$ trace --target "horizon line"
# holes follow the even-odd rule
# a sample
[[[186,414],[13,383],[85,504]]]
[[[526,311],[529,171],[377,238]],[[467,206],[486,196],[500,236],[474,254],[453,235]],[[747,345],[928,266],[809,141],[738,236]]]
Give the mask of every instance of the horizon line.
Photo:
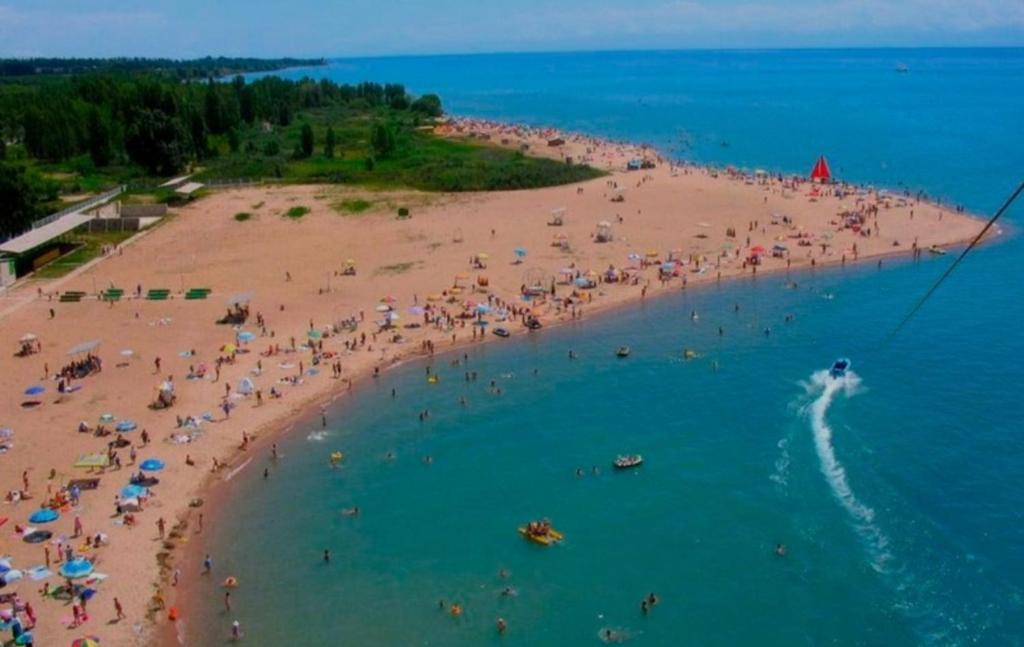
[[[87,59],[104,60],[132,59],[137,60],[168,60],[180,62],[194,61],[210,58],[249,58],[257,60],[291,59],[352,60],[440,57],[488,56],[505,55],[561,55],[584,54],[650,53],[701,52],[746,53],[754,52],[835,51],[914,51],[937,50],[1024,50],[1024,44],[1014,45],[953,45],[860,45],[826,46],[718,47],[637,48],[504,50],[437,52],[414,52],[379,54],[358,54],[304,55],[300,54],[270,55],[212,53],[180,58],[170,56],[121,54],[108,56],[82,55],[71,56],[49,55],[16,56],[0,55],[0,59],[7,60],[55,59],[72,60],[83,60]]]

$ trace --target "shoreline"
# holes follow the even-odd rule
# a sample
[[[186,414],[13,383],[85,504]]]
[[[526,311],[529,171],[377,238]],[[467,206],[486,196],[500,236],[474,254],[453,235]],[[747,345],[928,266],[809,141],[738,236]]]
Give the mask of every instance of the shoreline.
[[[61,436],[76,420],[93,420],[100,411],[120,410],[130,414],[133,410],[126,396],[143,397],[151,391],[146,387],[161,371],[149,372],[142,364],[175,348],[201,348],[198,357],[207,358],[217,354],[229,330],[209,326],[212,315],[223,314],[221,299],[232,292],[255,285],[260,289],[259,308],[276,318],[277,337],[259,337],[252,343],[253,355],[241,355],[226,368],[225,384],[231,384],[250,372],[241,372],[260,358],[254,352],[275,340],[283,344],[289,333],[303,330],[307,317],[312,327],[314,318],[321,320],[347,310],[350,314],[374,303],[381,294],[398,294],[403,306],[415,302],[415,294],[426,295],[449,276],[466,272],[464,254],[484,249],[494,255],[499,243],[507,251],[515,244],[527,242],[532,251],[528,265],[506,265],[496,260],[483,273],[491,277],[489,292],[510,303],[518,303],[516,286],[524,281],[520,273],[537,263],[546,263],[545,272],[553,276],[557,267],[572,262],[573,267],[598,269],[621,261],[628,251],[637,255],[645,249],[663,249],[668,243],[666,236],[681,240],[689,227],[691,235],[685,238],[692,247],[689,264],[680,263],[680,273],[660,287],[651,272],[656,272],[660,261],[641,266],[633,283],[598,284],[593,293],[562,285],[560,291],[570,290],[585,310],[584,320],[614,314],[620,308],[680,291],[681,278],[688,279],[683,290],[701,288],[752,275],[748,268],[738,266],[739,254],[715,258],[720,278],[711,271],[697,275],[692,272],[697,254],[702,258],[713,241],[704,242],[704,224],[698,217],[714,221],[716,228],[743,223],[743,219],[767,217],[769,197],[800,221],[806,221],[808,229],[830,228],[829,219],[837,205],[826,193],[818,204],[802,199],[803,184],[792,191],[788,202],[778,202],[787,195],[777,196],[774,177],[759,186],[740,177],[720,176],[703,167],[688,165],[676,168],[665,164],[656,169],[633,173],[623,172],[624,160],[645,148],[607,142],[581,135],[566,135],[567,144],[556,151],[541,151],[599,156],[612,171],[611,175],[581,184],[526,191],[460,195],[409,194],[401,200],[414,200],[416,218],[405,224],[382,218],[384,211],[375,211],[366,216],[350,217],[333,215],[315,200],[327,200],[339,193],[345,197],[359,193],[348,188],[325,186],[263,187],[252,190],[224,190],[187,207],[171,222],[127,247],[124,257],[110,256],[67,281],[72,286],[88,286],[87,279],[117,282],[129,287],[136,282],[152,284],[185,282],[186,272],[190,283],[211,282],[218,292],[216,304],[185,304],[183,299],[156,305],[133,300],[117,305],[88,304],[81,306],[61,306],[56,325],[44,326],[46,345],[65,345],[87,335],[103,336],[109,342],[144,351],[119,374],[117,368],[86,384],[90,391],[61,406],[46,405],[31,413],[19,410],[11,425],[26,433],[16,437],[19,451],[24,443],[31,458],[34,449],[37,459],[25,466],[34,469],[37,482],[42,468],[55,459],[48,448],[32,445],[39,442],[30,432],[45,427],[53,430],[35,434],[43,437],[67,439],[62,453],[73,457],[91,441],[82,435]],[[159,511],[143,515],[144,530],[134,531],[148,534],[157,514],[165,516],[172,527],[203,512],[215,524],[219,506],[232,494],[231,481],[224,482],[225,471],[209,472],[209,459],[224,459],[228,470],[239,469],[240,457],[247,453],[250,457],[267,448],[274,439],[291,432],[319,408],[334,403],[347,395],[355,398],[369,385],[367,378],[378,365],[384,373],[405,363],[431,357],[417,348],[427,339],[437,343],[437,356],[483,342],[469,337],[466,325],[442,331],[429,327],[405,333],[410,337],[401,344],[383,342],[345,352],[336,347],[349,333],[330,335],[330,348],[346,366],[342,382],[309,379],[306,386],[287,390],[287,402],[270,401],[254,407],[251,400],[239,400],[237,414],[211,423],[208,436],[182,448],[154,444],[140,459],[150,452],[172,459],[161,476],[168,485],[149,506]],[[168,617],[166,609],[156,613],[154,620],[143,619],[143,613],[154,587],[168,597],[167,606],[175,606],[194,588],[197,571],[190,571],[201,543],[194,541],[168,549],[129,541],[131,530],[110,529],[114,544],[127,549],[109,556],[104,548],[103,569],[111,568],[119,579],[104,586],[127,603],[129,614],[140,625],[132,642],[143,644],[178,644],[172,625],[160,619]],[[298,272],[295,284],[280,284],[285,269],[296,270],[288,262],[287,244],[306,266],[327,267],[336,262],[340,251],[329,243],[334,235],[347,242],[342,251],[359,258],[362,267],[358,282],[339,278],[336,291],[314,292],[324,279],[319,272]],[[921,211],[935,209],[938,213],[952,216],[940,226],[933,216],[923,215],[915,224],[897,220],[893,226],[926,235],[943,246],[958,245],[970,239],[982,221],[924,202]],[[151,426],[156,439],[164,439],[172,415],[194,413],[212,399],[210,380],[181,384],[181,402],[172,413],[137,412],[140,427]],[[41,327],[49,301],[35,299],[11,315],[7,329],[13,340],[27,329]],[[585,240],[592,223],[618,209],[626,212],[627,219],[618,218],[614,241],[601,246]],[[26,382],[39,378],[34,366],[16,362],[3,384],[12,392],[20,392]],[[854,263],[873,261],[893,255],[909,255],[910,246],[880,247],[881,242],[866,238],[864,244],[873,244],[877,249],[864,251]],[[254,199],[272,204],[253,218],[260,226],[226,222],[233,210],[247,208]],[[287,222],[275,215],[298,200],[309,201],[317,213],[301,222]],[[548,210],[560,204],[570,205],[569,224],[557,230],[545,227],[540,217],[546,218]],[[801,272],[812,268],[805,259],[816,258],[809,254],[789,268],[771,259],[757,274],[772,277],[783,271]],[[551,305],[540,315],[546,327],[556,327],[575,321],[562,306]],[[575,235],[574,252],[553,252],[549,242],[555,231]],[[842,262],[835,252],[824,253],[813,267],[831,270]],[[612,194],[624,190],[628,198],[624,206],[609,206],[608,194],[611,184],[616,187]],[[509,213],[535,214],[537,221],[510,225],[504,216]],[[197,360],[166,356],[172,363],[165,372],[184,372],[184,365]],[[205,235],[184,243],[176,243],[189,227],[201,227]],[[25,547],[15,547],[14,552],[21,566],[29,566],[34,559]],[[2,459],[15,462],[7,484],[14,487],[20,456],[16,450]],[[240,450],[237,435],[244,430],[256,433],[247,450]],[[181,467],[181,460],[186,449],[199,457],[193,470]],[[183,577],[176,590],[167,586],[167,578],[175,568],[181,568]],[[452,227],[462,236],[463,227],[471,244],[455,248]],[[129,642],[128,625],[102,630],[105,634],[116,631],[125,643]],[[109,522],[85,509],[91,529]],[[163,559],[168,568],[156,566],[153,554],[162,549],[171,554]],[[125,475],[108,469],[103,493],[111,492],[109,481]],[[148,319],[160,314],[161,318],[138,330],[143,309]],[[20,520],[31,504],[4,513]],[[282,373],[273,367],[260,372],[261,381]],[[748,233],[767,242],[766,223],[759,233],[752,226]],[[676,213],[679,196],[685,196],[688,210],[681,214]],[[369,272],[370,260],[394,263]],[[188,501],[197,497],[205,499],[200,509],[189,508]],[[795,231],[794,226],[772,230],[772,235]],[[99,604],[105,616],[110,598],[106,595]],[[22,298],[38,284],[33,282],[22,287]],[[502,228],[502,242],[496,243],[496,227]],[[898,208],[885,217],[895,221],[899,214]],[[524,334],[518,325],[510,325],[515,335]],[[184,529],[189,538],[195,537],[190,525]],[[90,503],[102,505],[92,493]],[[271,365],[280,360],[273,357],[265,359]],[[387,268],[400,266],[406,269],[393,272]],[[539,146],[541,139],[533,136],[534,146]],[[373,329],[370,321],[361,330]],[[38,639],[45,640],[46,632],[40,632]],[[474,291],[468,298],[481,299]],[[286,246],[285,252],[277,252],[278,246]],[[205,470],[200,479],[195,469]],[[439,249],[451,254],[434,254]],[[272,307],[280,302],[279,313]],[[575,197],[571,197],[571,190],[578,189]],[[192,260],[182,259],[191,252]],[[641,228],[632,230],[638,220]],[[128,315],[134,309],[134,322]],[[240,469],[252,468],[251,462]],[[449,341],[454,330],[455,342]],[[706,269],[714,263],[705,261]],[[492,341],[484,334],[483,341]]]
[[[225,464],[231,464],[243,457],[250,457],[224,478],[218,478],[217,473],[211,472],[204,479],[200,489],[205,495],[203,510],[209,513],[205,519],[206,525],[216,521],[219,512],[236,496],[244,496],[244,492],[231,482],[233,475],[251,467],[256,456],[276,441],[302,431],[308,423],[315,423],[320,411],[346,398],[353,401],[377,382],[368,366],[361,373],[349,376],[354,385],[352,390],[336,389],[325,395],[315,395],[294,407],[292,414],[267,423],[256,430],[256,439],[248,449],[237,448]],[[658,290],[646,298],[638,297],[617,302],[603,303],[590,311],[585,321],[589,323],[613,317],[631,308],[642,307],[648,300],[657,301],[676,297],[689,291],[705,291],[727,283],[756,282],[760,277],[742,274],[728,276],[715,281],[702,281],[680,289],[666,288]],[[203,552],[196,543],[191,542],[181,552],[182,577],[169,603],[187,618],[187,612],[195,602],[202,578],[199,574]],[[490,337],[475,341],[464,341],[433,354],[414,352],[396,358],[379,372],[382,379],[387,372],[409,364],[438,361],[469,348],[498,341]],[[181,635],[188,629],[166,621],[156,644],[162,647],[180,647],[188,644]],[[906,249],[849,261],[852,267],[865,269],[869,263],[889,258],[896,258],[911,263],[915,262]],[[836,261],[817,267],[800,267],[793,273],[835,272],[840,263]],[[777,279],[780,275],[792,273],[788,268],[773,268],[761,274],[764,279]],[[585,323],[581,320],[560,320],[545,325],[545,329],[561,329],[569,325]],[[982,242],[989,244],[996,240],[1004,240],[1005,228],[1000,226]],[[947,244],[947,249],[958,251],[969,243],[970,238]],[[179,600],[192,600],[184,606],[175,603]],[[542,335],[543,330],[524,333]]]

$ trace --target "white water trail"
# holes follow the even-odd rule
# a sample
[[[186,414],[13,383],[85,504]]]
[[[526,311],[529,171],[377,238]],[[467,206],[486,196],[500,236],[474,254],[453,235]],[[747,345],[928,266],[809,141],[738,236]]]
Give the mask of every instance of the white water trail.
[[[808,389],[811,393],[820,391],[820,395],[807,407],[821,470],[830,486],[833,494],[848,514],[855,529],[867,548],[872,566],[877,572],[885,573],[894,556],[888,551],[889,539],[876,523],[874,510],[859,500],[852,488],[845,468],[837,457],[833,443],[833,431],[826,419],[826,415],[837,393],[841,391],[848,396],[854,395],[860,383],[859,378],[850,370],[842,378],[833,378],[826,369],[813,374]]]

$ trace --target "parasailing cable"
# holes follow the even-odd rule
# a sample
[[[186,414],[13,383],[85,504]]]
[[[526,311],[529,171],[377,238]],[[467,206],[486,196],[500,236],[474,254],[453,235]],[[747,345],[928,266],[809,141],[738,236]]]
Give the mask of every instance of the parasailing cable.
[[[977,245],[996,222],[1024,191],[1024,180],[1015,190],[989,220],[981,230],[963,251],[907,314],[885,340],[885,344],[891,341],[916,314],[940,286],[972,250]]]

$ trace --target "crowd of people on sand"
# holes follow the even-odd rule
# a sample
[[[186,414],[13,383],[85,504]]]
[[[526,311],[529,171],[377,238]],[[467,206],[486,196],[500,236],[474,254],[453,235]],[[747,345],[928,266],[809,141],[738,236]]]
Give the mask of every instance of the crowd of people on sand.
[[[407,341],[407,336],[419,335],[419,353],[432,356],[443,338],[478,341],[485,339],[485,318],[530,327],[542,318],[578,319],[603,291],[594,288],[616,285],[638,289],[644,297],[653,280],[644,273],[653,268],[663,286],[676,279],[685,287],[688,273],[729,258],[703,259],[694,254],[639,255],[627,268],[610,264],[602,271],[591,271],[572,263],[562,275],[520,285],[519,294],[504,298],[490,290],[486,279],[469,289],[456,285],[440,289],[439,298],[428,298],[424,303],[414,294],[411,301],[419,317],[397,326],[389,306],[372,328],[363,310],[317,329],[311,320],[301,344],[294,336],[282,343],[260,311],[254,316],[261,335],[271,341],[255,358],[253,376],[264,375],[263,360],[309,353],[294,363],[295,372],[280,377],[269,389],[269,399],[282,398],[287,387],[298,387],[323,364],[330,364],[332,377],[353,384],[343,365],[343,357],[356,353],[380,353],[373,377],[399,356],[387,351]],[[897,197],[848,185],[815,186],[802,179],[770,176],[765,179],[766,192],[815,192],[816,199],[855,196],[855,206],[840,214],[832,224],[835,232],[845,231],[863,237],[880,235],[879,216],[892,205],[925,199],[923,195]],[[479,120],[459,119],[451,122],[451,128],[531,141],[560,138],[585,148],[587,158],[604,160],[646,153],[646,149],[548,129],[500,124]],[[135,466],[138,448],[150,443],[149,433],[143,428],[139,445],[119,433],[106,441],[105,460],[117,471],[124,463]],[[145,485],[145,493],[127,500],[118,495],[113,502],[117,522],[126,528],[135,527],[155,492]],[[71,382],[102,371],[103,363],[92,353],[61,368],[56,377],[67,389]],[[72,482],[56,488],[52,479],[46,493],[47,505],[76,507],[83,491]],[[74,537],[84,537],[81,548],[94,562],[99,550],[112,540],[103,532],[87,534],[76,516]],[[254,398],[257,406],[264,404],[263,389],[240,395],[228,383],[217,396],[226,421],[240,396]],[[213,366],[213,382],[220,382],[222,369],[236,366],[249,349],[237,347],[221,351]],[[749,221],[747,234],[785,233],[796,226],[788,217],[776,222]],[[238,303],[229,308],[217,324],[242,325],[250,319],[249,303]],[[718,173],[718,169],[671,162],[672,173]],[[188,366],[188,379],[211,381],[206,364],[194,362]],[[94,428],[82,421],[77,430],[106,438],[116,433],[101,423]],[[207,416],[177,416],[178,427],[198,428]],[[26,472],[24,488],[7,493],[8,502],[32,498]],[[646,614],[659,602],[653,593],[641,601],[641,611]],[[12,614],[22,614],[35,624],[34,610],[20,603]],[[86,622],[85,599],[76,603],[75,621]],[[236,640],[243,638],[240,625],[233,620],[230,636]],[[132,484],[149,483],[144,472],[131,474]],[[58,560],[67,559],[69,547],[58,543]],[[624,635],[608,628],[607,641],[620,641]],[[458,604],[446,607],[453,616],[461,616],[463,608]],[[202,569],[205,574],[213,572],[212,560],[207,556]],[[276,445],[271,449],[270,466],[280,459]],[[496,626],[503,634],[509,623],[499,617]],[[466,382],[476,381],[478,372],[466,370]],[[124,619],[123,609],[115,597],[117,620]],[[242,450],[248,449],[250,436],[243,432]],[[355,505],[342,514],[355,517],[359,510]],[[775,554],[785,557],[785,545],[777,544]],[[429,420],[429,409],[419,411],[420,421]],[[501,388],[491,380],[490,393],[500,394]],[[64,586],[73,593],[83,590],[69,582]],[[214,456],[214,471],[226,465]],[[195,461],[186,453],[185,464],[195,468]],[[156,521],[161,535],[165,532],[164,519]],[[614,219],[622,226],[626,218],[618,212]],[[164,373],[157,357],[154,374]],[[612,192],[619,188],[613,179],[607,189]],[[639,186],[650,180],[645,176],[637,176]],[[330,551],[324,550],[324,562],[330,562]],[[673,263],[675,270],[665,271],[666,263]],[[726,236],[737,239],[735,227]],[[855,241],[851,253],[855,259],[858,252]],[[230,612],[230,596],[225,596],[225,605]],[[50,565],[50,552],[46,546],[46,563]],[[270,467],[265,467],[264,477],[269,479]],[[430,464],[433,459],[427,455],[422,462]],[[166,375],[166,381],[173,384],[173,375]],[[730,256],[741,257],[737,248]],[[195,349],[187,357],[198,357]]]

